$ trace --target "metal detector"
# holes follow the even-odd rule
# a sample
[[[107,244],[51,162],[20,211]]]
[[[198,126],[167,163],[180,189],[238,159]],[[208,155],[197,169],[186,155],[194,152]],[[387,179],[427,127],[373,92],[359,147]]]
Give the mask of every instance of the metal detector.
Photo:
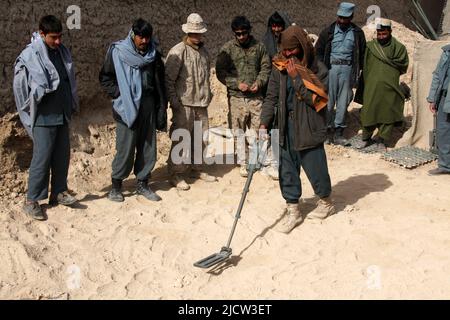
[[[247,167],[248,175],[237,211],[234,221],[232,229],[226,246],[221,248],[220,252],[211,255],[205,258],[194,263],[194,266],[197,267],[207,269],[228,259],[232,255],[232,250],[230,246],[237,224],[237,223],[241,216],[241,212],[247,195],[249,191],[249,189],[253,176],[256,171],[260,169],[262,162],[263,164],[266,153],[261,151],[263,150],[267,151],[268,140],[260,141],[256,142],[258,147],[257,146],[256,154],[251,158]]]

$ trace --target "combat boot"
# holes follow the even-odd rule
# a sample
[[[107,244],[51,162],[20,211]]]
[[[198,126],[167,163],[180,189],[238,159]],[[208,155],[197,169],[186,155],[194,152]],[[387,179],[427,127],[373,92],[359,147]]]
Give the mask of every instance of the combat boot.
[[[122,187],[122,180],[116,179],[112,179],[112,188],[110,192],[108,194],[108,199],[111,201],[118,202],[122,202],[124,201],[124,197],[121,191]]]
[[[317,206],[316,209],[309,214],[307,216],[308,219],[313,219],[322,220],[336,213],[336,210],[333,202],[330,196],[325,198],[319,198],[317,202]]]
[[[157,202],[162,200],[163,199],[159,196],[153,191],[152,191],[148,185],[148,181],[144,180],[138,180],[136,191],[137,194],[143,196],[148,200]]]
[[[303,222],[304,218],[300,211],[298,203],[294,204],[292,204],[288,203],[284,211],[282,219],[280,221],[277,226],[277,231],[288,234],[289,233],[296,227]]]

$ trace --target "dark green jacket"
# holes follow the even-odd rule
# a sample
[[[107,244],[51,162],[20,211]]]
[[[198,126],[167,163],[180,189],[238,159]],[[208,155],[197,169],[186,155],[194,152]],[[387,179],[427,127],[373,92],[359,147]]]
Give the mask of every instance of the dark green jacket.
[[[221,49],[216,61],[216,72],[218,80],[227,87],[228,95],[238,97],[262,97],[263,90],[267,83],[270,75],[271,65],[265,46],[258,41],[252,38],[249,46],[246,50],[241,46],[237,40],[232,40],[226,43]],[[248,92],[244,93],[239,90],[238,85],[242,82],[250,86],[257,82],[260,90],[255,94]]]
[[[312,99],[312,92],[306,89],[299,75],[293,82],[295,90],[300,98],[296,98],[294,117],[294,129],[295,135],[292,144],[294,149],[298,151],[314,148],[322,144],[326,139],[326,116],[327,108],[323,108],[320,112],[316,112],[313,106]],[[261,123],[267,127],[271,125],[272,121],[277,113],[277,119],[275,119],[275,129],[279,129],[280,144],[283,148],[285,144],[285,138],[287,131],[286,125],[287,121],[287,73],[279,71],[273,67],[269,82],[266,97],[263,104],[261,116]],[[328,68],[322,63],[318,61],[318,71],[316,75],[325,86],[328,84]]]

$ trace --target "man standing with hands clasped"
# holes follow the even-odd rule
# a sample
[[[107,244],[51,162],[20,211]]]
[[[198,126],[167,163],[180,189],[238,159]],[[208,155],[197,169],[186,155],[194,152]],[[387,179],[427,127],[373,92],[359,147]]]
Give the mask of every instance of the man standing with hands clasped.
[[[236,38],[228,42],[222,47],[217,58],[216,65],[216,72],[218,80],[227,87],[228,103],[228,116],[229,128],[234,130],[235,138],[244,132],[247,139],[247,143],[242,143],[239,138],[236,147],[237,157],[241,177],[247,177],[247,152],[253,152],[254,146],[257,136],[256,132],[259,121],[263,99],[263,91],[269,78],[270,72],[270,61],[265,46],[254,38],[251,34],[252,27],[248,19],[244,16],[236,16],[231,23],[231,28]]]

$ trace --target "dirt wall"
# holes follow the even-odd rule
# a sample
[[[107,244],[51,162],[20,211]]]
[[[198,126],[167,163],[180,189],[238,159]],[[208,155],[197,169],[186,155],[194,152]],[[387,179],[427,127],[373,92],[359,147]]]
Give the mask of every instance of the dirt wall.
[[[202,15],[209,27],[206,40],[211,53],[214,57],[220,46],[232,37],[229,25],[232,18],[236,15],[242,14],[247,15],[254,25],[254,34],[260,39],[265,31],[266,19],[275,10],[288,11],[293,21],[314,33],[318,33],[322,28],[335,19],[336,9],[339,1],[288,0],[256,0],[252,1],[230,0],[217,1],[193,0],[120,1],[116,0],[95,1],[53,0],[44,1],[0,0],[0,71],[0,115],[15,109],[12,92],[13,66],[16,57],[29,41],[31,33],[37,28],[39,18],[46,14],[54,14],[65,22],[71,15],[66,12],[69,5],[78,5],[81,10],[81,29],[65,30],[64,43],[71,48],[75,60],[82,107],[90,109],[95,106],[104,106],[109,104],[101,93],[98,81],[98,73],[107,47],[111,42],[125,37],[133,20],[138,17],[148,19],[153,25],[165,53],[180,40],[182,33],[180,26],[190,12],[197,12]],[[355,16],[355,22],[363,26],[369,16],[366,12],[370,5],[379,5],[382,15],[407,25],[409,20],[405,8],[407,0],[389,1],[360,0],[355,2],[358,6]]]

